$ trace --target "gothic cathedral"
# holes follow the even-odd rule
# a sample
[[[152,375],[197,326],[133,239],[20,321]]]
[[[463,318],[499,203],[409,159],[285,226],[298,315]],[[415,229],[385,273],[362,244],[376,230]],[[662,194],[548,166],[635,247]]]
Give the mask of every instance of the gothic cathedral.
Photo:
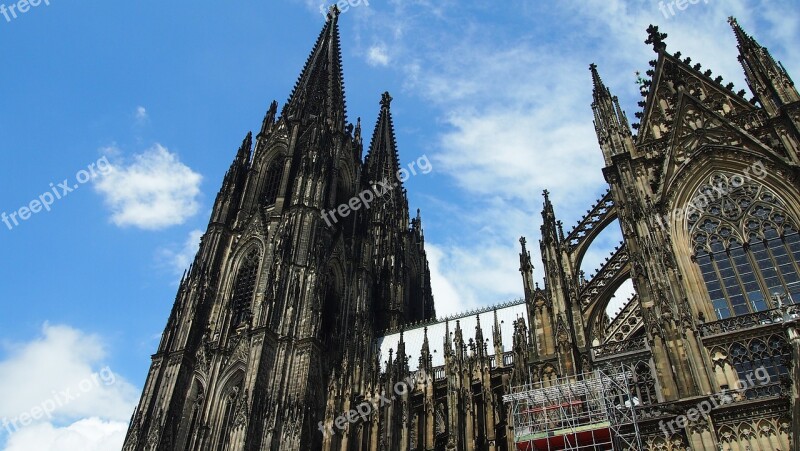
[[[545,190],[540,245],[545,277],[542,288],[534,279],[527,239],[521,238],[520,268],[525,299],[437,320],[419,211],[411,218],[403,183],[376,196],[369,208],[340,209],[400,171],[389,93],[383,94],[375,128],[363,160],[362,125],[347,123],[337,10],[333,7],[286,105],[271,104],[257,136],[247,135],[227,171],[194,262],[183,278],[124,444],[123,451],[175,451],[314,450],[339,451],[628,449],[633,450],[800,450],[800,330],[800,112],[800,96],[785,68],[731,18],[752,100],[678,53],[666,53],[666,35],[653,26],[648,30],[655,57],[643,83],[638,124],[631,124],[592,64],[594,123],[606,166],[602,169],[609,188],[572,230],[565,233]],[[579,271],[586,251],[604,227],[620,225],[624,239],[592,278]],[[606,313],[609,301],[624,281],[631,280],[636,293],[613,317]],[[343,212],[331,220],[322,214],[334,210]]]

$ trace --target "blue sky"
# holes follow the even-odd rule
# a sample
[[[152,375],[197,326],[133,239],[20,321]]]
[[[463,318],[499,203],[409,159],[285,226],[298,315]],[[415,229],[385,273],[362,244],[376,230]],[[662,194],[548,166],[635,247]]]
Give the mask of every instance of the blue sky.
[[[73,191],[11,228],[0,222],[0,297],[0,444],[9,450],[53,449],[118,450],[176,291],[179,275],[190,261],[224,173],[248,130],[257,130],[270,101],[285,102],[324,21],[318,0],[157,2],[149,0],[131,2],[42,0],[41,4],[6,20],[0,7],[0,153],[0,213],[16,212],[66,180]],[[663,14],[657,0],[588,0],[483,2],[410,0],[371,0],[349,7],[340,20],[349,121],[360,117],[371,135],[383,90],[390,92],[402,164],[428,155],[434,170],[407,180],[411,208],[421,208],[438,314],[445,315],[522,296],[517,239],[526,234],[541,278],[538,245],[542,189],[548,188],[567,232],[603,191],[602,160],[592,126],[589,63],[595,63],[633,122],[639,98],[634,71],[646,71],[653,56],[644,29],[653,22],[668,34],[668,51],[679,51],[742,88],[746,88],[726,18],[732,14],[796,76],[800,76],[798,6],[792,1],[703,0]],[[620,237],[611,228],[586,259],[585,270],[590,274]],[[52,414],[16,429],[1,422],[61,401]],[[97,177],[80,184],[83,172],[94,163]],[[65,400],[58,394],[70,388],[80,397]]]

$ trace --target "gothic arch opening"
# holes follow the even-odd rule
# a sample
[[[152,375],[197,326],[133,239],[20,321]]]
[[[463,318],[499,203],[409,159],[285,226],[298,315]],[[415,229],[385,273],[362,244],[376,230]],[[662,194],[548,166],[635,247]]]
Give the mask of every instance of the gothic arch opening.
[[[232,329],[234,329],[250,318],[252,310],[252,303],[255,292],[258,274],[261,258],[261,253],[258,247],[254,246],[245,255],[240,262],[233,285],[230,304],[230,324]]]
[[[617,211],[608,192],[593,209],[587,215],[569,235],[567,240],[572,248],[570,259],[573,263],[573,267],[577,270],[584,266],[583,262],[592,247],[597,243],[604,243],[613,247],[622,241],[621,231],[618,220]],[[594,269],[590,264],[586,269]],[[615,240],[609,243],[609,239]]]
[[[597,305],[597,310],[589,327],[591,345],[596,346],[610,342],[624,341],[638,336],[641,331],[642,322],[638,299],[631,278],[627,276],[607,300],[602,302],[606,307],[601,310],[602,305]]]
[[[632,278],[626,278],[610,298],[605,310],[609,318],[613,320],[632,299],[636,295],[633,283]]]
[[[586,324],[586,335],[593,344],[597,342],[601,344],[614,337],[605,336],[606,330],[616,315],[612,316],[608,313],[612,299],[615,303],[615,308],[619,309],[616,296],[618,292],[622,296],[626,296],[629,285],[632,289],[632,283],[629,275],[629,271],[625,271],[620,278],[610,281],[607,291],[608,295],[599,297],[595,300],[595,304],[591,306],[587,309]]]
[[[263,205],[270,206],[274,204],[279,194],[284,168],[283,159],[281,155],[277,155],[270,163],[266,172],[263,193]]]
[[[582,272],[588,280],[593,272],[601,267],[604,260],[615,247],[620,245],[623,240],[622,234],[618,219],[613,216],[613,220],[605,224],[598,226],[598,230],[593,233],[590,240],[582,245],[580,254],[575,257],[576,266],[579,276]]]
[[[181,422],[181,426],[178,436],[178,440],[175,448],[179,450],[189,451],[196,448],[197,433],[202,422],[202,414],[206,399],[205,386],[198,378],[194,378],[185,401],[183,412],[183,417],[186,421]]]
[[[411,321],[418,321],[423,319],[425,314],[424,310],[424,299],[423,276],[421,268],[421,264],[416,256],[408,259],[409,287],[407,296],[408,302],[408,311],[406,314],[406,320]]]
[[[786,202],[766,186],[727,171],[714,171],[696,191],[687,218],[694,260],[700,270],[716,319],[723,319],[776,308],[779,303],[800,303],[800,237],[796,220],[787,211]]]
[[[247,402],[244,390],[244,373],[240,368],[228,378],[219,394],[215,408],[215,423],[217,426],[214,430],[219,431],[216,440],[216,449],[223,451],[227,451],[236,449],[235,442],[237,429],[241,426],[246,419],[246,413],[244,409]]]
[[[351,169],[349,165],[341,165],[337,175],[338,175],[336,182],[336,198],[335,207],[342,205],[347,204],[349,201],[355,194],[352,180]]]
[[[325,355],[331,357],[336,355],[340,355],[340,351],[343,345],[341,342],[344,337],[339,335],[343,329],[342,306],[343,298],[344,294],[342,288],[343,284],[341,280],[339,268],[331,267],[325,280],[325,284],[321,299],[322,299],[320,332],[319,336],[325,350]],[[326,358],[323,369],[324,373],[336,363]]]

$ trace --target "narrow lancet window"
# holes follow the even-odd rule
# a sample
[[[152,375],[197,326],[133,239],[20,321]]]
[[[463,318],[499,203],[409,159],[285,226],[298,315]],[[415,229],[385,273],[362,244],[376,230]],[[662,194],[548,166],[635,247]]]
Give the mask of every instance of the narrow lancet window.
[[[252,300],[254,295],[257,276],[260,260],[260,254],[259,250],[255,248],[249,252],[240,265],[235,281],[231,303],[232,317],[231,323],[233,327],[237,327],[248,318],[251,311]]]
[[[266,183],[264,191],[264,205],[268,206],[274,204],[277,198],[278,192],[280,188],[283,169],[283,165],[279,159],[277,159],[271,163],[267,172],[266,179]]]

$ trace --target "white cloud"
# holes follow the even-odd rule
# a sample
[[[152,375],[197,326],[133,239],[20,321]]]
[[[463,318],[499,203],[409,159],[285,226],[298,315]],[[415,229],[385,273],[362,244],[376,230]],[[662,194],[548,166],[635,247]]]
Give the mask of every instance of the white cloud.
[[[432,290],[435,294],[435,303],[437,311],[437,316],[442,317],[457,312],[466,310],[468,304],[455,287],[448,276],[442,273],[442,263],[441,261],[444,257],[444,252],[437,246],[433,244],[427,244],[426,249],[427,257],[429,262]]]
[[[136,109],[135,116],[137,121],[140,122],[145,122],[149,117],[146,108],[142,106],[138,106]]]
[[[614,295],[610,300],[608,305],[606,311],[610,318],[615,318],[622,308],[632,298],[635,293],[632,280],[628,279],[618,288]]]
[[[498,302],[523,291],[518,269],[519,235],[527,236],[537,278],[541,280],[541,261],[538,247],[542,189],[548,189],[566,234],[605,189],[602,157],[592,125],[590,63],[597,62],[606,84],[618,95],[632,122],[641,99],[633,72],[649,70],[648,61],[655,57],[651,46],[644,44],[648,24],[655,23],[667,34],[668,51],[681,53],[737,85],[737,90],[746,87],[737,57],[736,42],[726,20],[732,14],[777,57],[791,61],[790,73],[800,73],[800,51],[790,44],[796,41],[799,25],[794,2],[728,0],[697,4],[667,19],[658,9],[658,2],[630,2],[623,0],[568,0],[548,8],[524,2],[510,5],[516,19],[505,28],[476,18],[476,6],[467,8],[460,2],[396,1],[390,3],[392,12],[379,11],[359,28],[365,42],[388,38],[392,51],[392,65],[403,72],[406,91],[419,95],[439,109],[440,131],[427,139],[436,145],[436,152],[430,152],[437,171],[449,176],[456,188],[439,196],[468,197],[468,202],[427,198],[435,207],[432,216],[428,207],[428,227],[441,227],[441,233],[427,235],[437,314]],[[614,237],[601,237],[587,253],[584,266],[588,277],[618,243]],[[460,231],[449,241],[453,230]]]
[[[6,445],[5,451],[118,451],[122,447],[127,429],[127,422],[105,421],[95,418],[88,418],[76,422],[66,427],[56,427],[48,423],[34,425],[11,436]]]
[[[95,187],[104,197],[105,202],[112,212],[111,222],[119,226],[131,226],[153,230],[180,224],[198,212],[199,206],[197,198],[201,192],[199,187],[202,177],[180,161],[177,155],[159,144],[155,144],[152,148],[134,156],[132,162],[113,166],[112,170],[96,183]]]
[[[457,241],[439,242],[429,239],[427,245],[436,247],[436,270],[432,275],[437,312],[442,315],[522,297],[523,287],[519,267],[519,236],[527,236],[537,280],[541,280],[541,260],[538,246],[542,190],[549,189],[559,217],[577,219],[603,190],[602,159],[591,123],[590,94],[576,88],[589,79],[588,66],[554,57],[523,41],[515,47],[502,49],[465,41],[462,47],[442,53],[463,55],[460,59],[447,58],[432,64],[412,64],[415,89],[442,107],[445,126],[438,138],[440,150],[433,157],[437,169],[451,177],[460,191],[469,195],[471,202],[455,209],[460,233]],[[433,72],[424,68],[444,68]],[[454,288],[440,292],[441,286]]]
[[[390,58],[385,44],[375,44],[368,49],[367,56],[367,61],[369,65],[376,66],[386,66],[390,63]]]
[[[101,338],[67,326],[44,324],[40,336],[29,342],[6,345],[7,356],[0,364],[0,435],[0,439],[7,438],[7,449],[15,450],[86,449],[114,449],[106,441],[112,432],[126,426],[138,398],[138,390],[102,363],[106,356],[106,350]],[[54,444],[69,442],[68,437],[80,437],[81,435],[100,444],[107,443],[101,448],[82,448],[60,447]],[[64,438],[46,446],[46,437]]]
[[[198,250],[200,241],[203,234],[203,230],[195,229],[190,231],[182,247],[177,251],[170,248],[160,250],[162,260],[179,274],[186,270],[192,262]]]

